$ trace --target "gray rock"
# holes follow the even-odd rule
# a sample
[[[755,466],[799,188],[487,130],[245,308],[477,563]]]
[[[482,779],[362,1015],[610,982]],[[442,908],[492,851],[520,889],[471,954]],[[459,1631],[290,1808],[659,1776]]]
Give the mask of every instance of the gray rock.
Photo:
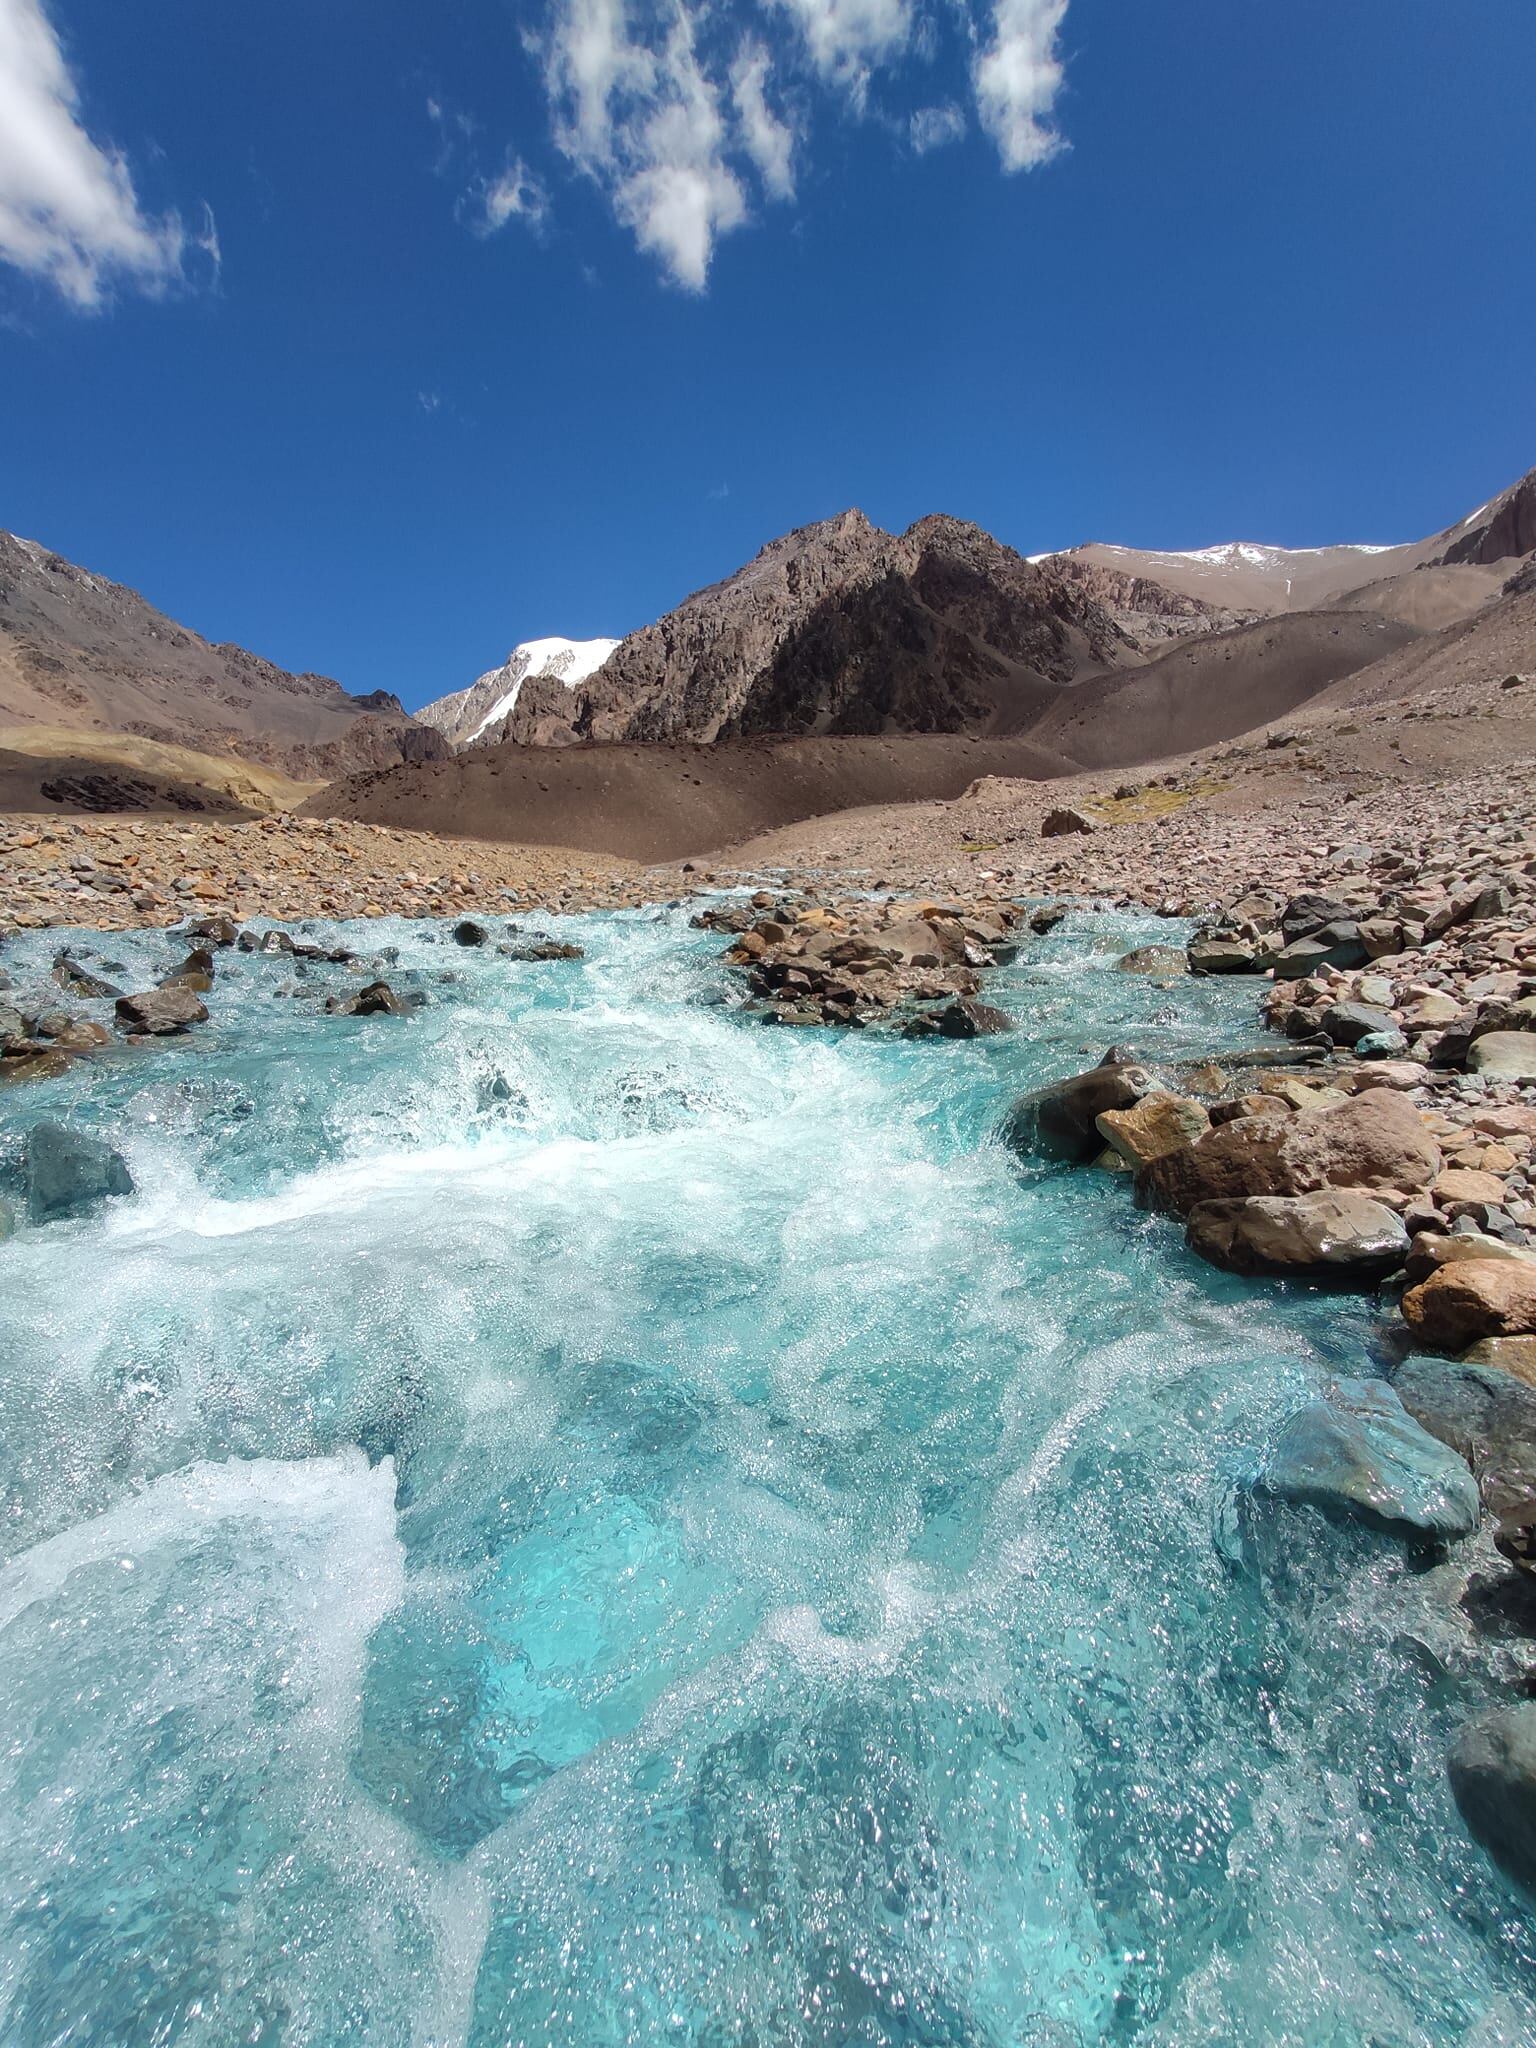
[[[1325,1397],[1302,1408],[1283,1428],[1260,1483],[1261,1490],[1280,1498],[1356,1519],[1387,1533],[1440,1540],[1464,1537],[1477,1528],[1480,1492],[1465,1463],[1409,1415],[1395,1391],[1384,1382],[1343,1378],[1330,1387]]]
[[[1326,1006],[1319,1020],[1319,1028],[1338,1044],[1352,1046],[1370,1034],[1394,1031],[1394,1019],[1387,1010],[1359,1002],[1342,1001]]]
[[[1492,1513],[1502,1518],[1536,1492],[1536,1391],[1500,1367],[1427,1356],[1410,1356],[1396,1369],[1392,1385],[1407,1412],[1432,1435],[1463,1459],[1475,1474],[1484,1502]]]
[[[1278,952],[1262,957],[1261,967],[1274,969],[1277,979],[1288,980],[1305,978],[1324,965],[1348,970],[1363,966],[1369,957],[1356,925],[1348,921],[1341,921],[1287,944]]]
[[[15,1214],[11,1204],[0,1196],[0,1243],[5,1242],[14,1235],[15,1225]]]
[[[939,1035],[949,1038],[965,1039],[1003,1034],[1013,1029],[1013,1019],[999,1009],[971,998],[957,998],[931,1014],[933,1023]]]
[[[1188,970],[1197,974],[1233,974],[1258,972],[1258,960],[1255,947],[1240,939],[1212,937],[1194,940],[1187,951]]]
[[[1351,918],[1353,914],[1351,907],[1343,902],[1315,892],[1302,892],[1289,899],[1281,912],[1280,925],[1283,936],[1288,943],[1302,937],[1311,935],[1330,923]]]
[[[1471,1042],[1466,1057],[1468,1071],[1500,1079],[1536,1082],[1536,1031],[1492,1031]]]
[[[1386,1029],[1370,1032],[1356,1041],[1353,1049],[1357,1057],[1370,1060],[1379,1059],[1383,1060],[1400,1058],[1407,1053],[1408,1043],[1404,1032],[1393,1026]]]
[[[456,944],[466,947],[479,947],[486,943],[489,936],[486,926],[474,920],[464,918],[454,925],[451,936]]]
[[[1117,971],[1158,976],[1182,975],[1190,971],[1189,956],[1183,948],[1154,944],[1133,949],[1116,962]]]
[[[106,1143],[54,1122],[36,1125],[27,1136],[24,1158],[28,1218],[34,1225],[90,1214],[110,1198],[132,1194],[134,1183],[123,1158]]]
[[[1447,1761],[1451,1786],[1469,1830],[1506,1873],[1524,1885],[1536,1887],[1536,1701],[1527,1701],[1488,1714],[1461,1731]]]
[[[1002,1128],[1003,1141],[1020,1154],[1084,1163],[1096,1156],[1103,1143],[1095,1119],[1105,1112],[1128,1109],[1153,1089],[1153,1078],[1144,1068],[1120,1057],[1118,1047],[1095,1069],[1040,1088],[1020,1098],[1011,1109]]]
[[[1240,1273],[1325,1274],[1366,1280],[1390,1272],[1402,1264],[1410,1244],[1401,1219],[1390,1208],[1355,1190],[1326,1190],[1299,1195],[1206,1201],[1190,1211],[1186,1238],[1192,1249],[1213,1263]]]
[[[1047,837],[1092,833],[1096,829],[1094,821],[1081,811],[1069,808],[1057,808],[1047,813],[1042,822],[1040,835]]]

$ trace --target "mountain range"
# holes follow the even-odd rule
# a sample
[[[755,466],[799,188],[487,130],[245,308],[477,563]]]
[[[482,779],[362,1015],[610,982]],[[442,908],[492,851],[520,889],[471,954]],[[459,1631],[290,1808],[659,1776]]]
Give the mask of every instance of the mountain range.
[[[770,542],[745,567],[621,640],[530,639],[470,685],[408,715],[390,694],[352,695],[327,677],[290,673],[237,646],[207,642],[127,590],[13,535],[0,535],[0,798],[7,804],[272,808],[297,804],[327,785],[315,808],[440,818],[443,829],[560,834],[549,769],[558,753],[639,748],[746,753],[751,768],[712,768],[760,808],[772,747],[802,743],[784,781],[833,808],[844,763],[850,802],[946,791],[965,754],[939,738],[987,747],[994,772],[1040,774],[1141,762],[1236,736],[1308,703],[1436,674],[1442,659],[1476,663],[1480,648],[1524,649],[1524,598],[1511,584],[1536,548],[1536,470],[1452,526],[1419,542],[1284,549],[1247,541],[1166,553],[1093,543],[1027,560],[971,523],[933,514],[892,535],[853,509]],[[658,757],[636,774],[703,782]],[[559,783],[576,810],[583,773],[573,769]],[[614,765],[611,750],[593,771],[595,791]]]

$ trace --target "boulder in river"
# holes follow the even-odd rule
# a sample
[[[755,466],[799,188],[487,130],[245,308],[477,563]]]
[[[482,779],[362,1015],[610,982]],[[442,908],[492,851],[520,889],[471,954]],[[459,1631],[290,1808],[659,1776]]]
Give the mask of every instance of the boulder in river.
[[[1363,1279],[1379,1277],[1401,1265],[1409,1242],[1399,1215],[1362,1191],[1329,1189],[1293,1196],[1259,1196],[1199,1203],[1188,1214],[1187,1240],[1193,1250],[1214,1264],[1238,1273],[1314,1274]]]
[[[354,995],[338,1003],[336,1009],[338,1014],[364,1017],[383,1014],[401,1016],[409,1014],[410,1005],[397,996],[388,983],[381,980],[367,985]]]
[[[1376,1089],[1283,1118],[1246,1116],[1215,1126],[1187,1146],[1153,1161],[1137,1176],[1137,1199],[1145,1205],[1185,1216],[1199,1202],[1255,1195],[1296,1195],[1328,1187],[1413,1192],[1427,1187],[1440,1171],[1441,1155],[1411,1103],[1392,1090]]]
[[[1470,1831],[1506,1873],[1521,1883],[1536,1889],[1536,1701],[1526,1701],[1488,1713],[1462,1730],[1449,1755],[1449,1773],[1452,1790]]]
[[[1114,964],[1119,972],[1155,976],[1173,976],[1187,974],[1190,970],[1189,957],[1185,949],[1166,945],[1152,944],[1132,949]]]
[[[135,1185],[123,1158],[105,1142],[57,1123],[40,1123],[29,1132],[23,1159],[29,1221],[38,1224],[89,1214],[111,1198],[132,1194]]]
[[[119,998],[114,1007],[119,1028],[131,1033],[159,1036],[178,1035],[188,1030],[192,1024],[206,1022],[209,1013],[196,990],[184,987],[166,987]]]
[[[1255,947],[1240,938],[1211,936],[1194,940],[1187,950],[1187,964],[1190,972],[1203,975],[1245,974],[1258,972],[1258,962]]]
[[[1165,1154],[1188,1144],[1210,1126],[1209,1114],[1201,1102],[1165,1091],[1154,1090],[1128,1109],[1103,1112],[1096,1119],[1096,1128],[1106,1144],[1128,1164],[1136,1169]]]
[[[1261,1479],[1259,1489],[1276,1497],[1357,1519],[1386,1533],[1439,1540],[1464,1537],[1476,1529],[1480,1507],[1478,1487],[1464,1461],[1412,1418],[1391,1386],[1375,1380],[1341,1379],[1295,1414],[1282,1430]]]
[[[1096,1068],[1029,1092],[1014,1104],[1003,1124],[1003,1140],[1020,1154],[1084,1163],[1096,1156],[1102,1142],[1095,1119],[1107,1111],[1128,1109],[1151,1091],[1154,1080],[1145,1068],[1121,1056],[1117,1047]]]
[[[476,920],[466,918],[460,920],[453,926],[451,935],[454,942],[463,947],[479,947],[485,945],[489,936],[487,928]]]

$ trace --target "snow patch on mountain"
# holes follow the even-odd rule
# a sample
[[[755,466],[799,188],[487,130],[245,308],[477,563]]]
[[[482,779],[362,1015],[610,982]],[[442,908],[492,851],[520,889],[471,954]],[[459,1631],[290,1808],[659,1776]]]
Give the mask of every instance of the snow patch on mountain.
[[[601,637],[578,641],[561,636],[550,636],[519,643],[501,666],[482,674],[470,688],[436,699],[416,714],[419,719],[436,727],[457,746],[471,745],[490,734],[514,709],[523,686],[530,678],[557,680],[569,689],[578,686],[598,671],[621,643],[615,639]]]

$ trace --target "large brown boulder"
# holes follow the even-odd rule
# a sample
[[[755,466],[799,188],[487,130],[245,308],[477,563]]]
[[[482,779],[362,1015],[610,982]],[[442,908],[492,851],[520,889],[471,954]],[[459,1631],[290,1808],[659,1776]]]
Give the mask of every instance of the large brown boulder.
[[[1096,1127],[1108,1146],[1132,1167],[1139,1168],[1154,1159],[1186,1145],[1209,1127],[1210,1119],[1205,1107],[1194,1099],[1156,1090],[1128,1109],[1103,1112],[1096,1119]]]
[[[181,1034],[194,1024],[206,1021],[209,1013],[195,990],[183,987],[167,987],[119,998],[115,1006],[118,1028],[134,1033],[160,1036]]]
[[[1106,1112],[1128,1109],[1153,1089],[1153,1078],[1142,1066],[1111,1055],[1096,1068],[1029,1093],[1016,1101],[1003,1124],[1003,1140],[1021,1154],[1085,1163],[1096,1155],[1103,1145],[1095,1120]]]
[[[1536,1268],[1523,1262],[1477,1259],[1444,1265],[1405,1293],[1402,1304],[1404,1316],[1417,1341],[1425,1347],[1457,1356],[1484,1338],[1536,1334]]]
[[[1187,1147],[1153,1161],[1137,1178],[1137,1199],[1145,1205],[1185,1216],[1199,1202],[1253,1196],[1299,1195],[1327,1187],[1415,1191],[1427,1187],[1440,1171],[1441,1155],[1412,1105],[1392,1090],[1371,1090],[1338,1103],[1303,1111],[1284,1120],[1247,1117],[1216,1126]]]
[[[1312,1273],[1364,1278],[1378,1276],[1400,1265],[1409,1245],[1406,1230],[1396,1213],[1356,1190],[1327,1190],[1295,1196],[1261,1196],[1199,1203],[1189,1214],[1186,1238],[1191,1248],[1214,1264],[1239,1273]]]

